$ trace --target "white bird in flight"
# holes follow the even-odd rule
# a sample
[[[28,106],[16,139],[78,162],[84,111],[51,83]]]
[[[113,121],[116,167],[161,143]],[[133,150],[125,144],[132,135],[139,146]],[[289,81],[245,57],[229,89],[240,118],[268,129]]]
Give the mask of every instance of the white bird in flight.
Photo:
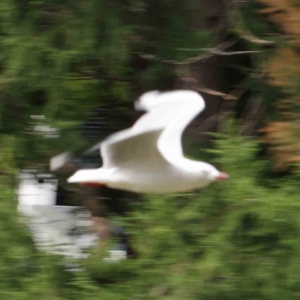
[[[143,94],[135,104],[136,110],[147,111],[131,128],[123,130],[112,135],[102,142],[92,147],[90,151],[100,148],[103,161],[103,167],[96,169],[86,169],[78,171],[68,179],[68,183],[78,183],[89,186],[99,186],[104,185],[111,188],[124,190],[139,193],[154,193],[158,194],[182,192],[202,188],[217,180],[226,180],[230,177],[225,173],[219,171],[213,166],[207,163],[193,160],[184,157],[181,142],[182,134],[186,127],[205,107],[205,103],[202,97],[196,92],[187,90],[164,92],[153,91]]]

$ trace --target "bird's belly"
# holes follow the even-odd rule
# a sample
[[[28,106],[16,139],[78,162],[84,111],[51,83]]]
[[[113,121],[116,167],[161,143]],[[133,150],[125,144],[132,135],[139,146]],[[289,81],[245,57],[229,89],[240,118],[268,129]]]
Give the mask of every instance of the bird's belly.
[[[188,175],[177,172],[166,170],[168,171],[154,172],[129,172],[123,171],[116,181],[108,184],[108,186],[112,188],[125,190],[140,193],[151,193],[155,194],[172,193],[181,192],[190,190],[195,189],[199,187],[199,182],[191,179]]]

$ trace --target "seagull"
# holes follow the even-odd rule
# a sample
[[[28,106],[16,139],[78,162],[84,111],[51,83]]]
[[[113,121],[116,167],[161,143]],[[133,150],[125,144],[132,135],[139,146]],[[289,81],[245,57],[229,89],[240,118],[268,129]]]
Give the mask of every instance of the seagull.
[[[179,90],[168,92],[151,91],[143,94],[135,103],[135,109],[147,112],[140,117],[132,127],[113,134],[103,141],[90,148],[87,153],[100,148],[100,152],[103,159],[103,167],[96,169],[87,169],[79,170],[68,179],[68,183],[78,183],[85,186],[105,186],[116,189],[145,194],[165,194],[189,191],[203,188],[217,180],[226,180],[230,177],[225,173],[219,171],[212,165],[205,162],[192,160],[184,157],[181,141],[183,132],[189,123],[201,112],[205,109],[205,103],[203,99],[197,92],[190,90]]]

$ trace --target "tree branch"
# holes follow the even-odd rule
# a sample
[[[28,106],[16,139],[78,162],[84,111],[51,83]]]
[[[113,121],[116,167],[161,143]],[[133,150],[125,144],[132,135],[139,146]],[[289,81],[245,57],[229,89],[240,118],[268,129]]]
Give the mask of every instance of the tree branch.
[[[204,93],[216,96],[218,96],[224,99],[225,100],[238,100],[238,98],[231,94],[227,94],[222,92],[207,88],[198,88],[197,90],[201,92],[205,92]]]
[[[231,3],[227,5],[227,12],[229,17],[229,21],[235,29],[237,33],[241,38],[250,42],[254,44],[263,45],[273,45],[277,43],[274,41],[265,40],[255,36],[247,27],[244,22],[242,15],[238,7],[239,6],[236,1],[232,1]]]
[[[154,60],[169,64],[180,65],[193,64],[201,60],[207,59],[215,55],[214,51],[218,52],[230,47],[238,42],[237,40],[227,40],[229,41],[225,41],[214,48],[205,49],[207,51],[210,53],[203,54],[188,58],[182,61],[167,60],[163,60],[159,58],[154,55],[148,54],[139,54],[140,57],[149,60]],[[183,50],[185,51],[187,49],[181,48],[177,50]],[[200,49],[203,50],[204,50],[204,49]]]
[[[217,55],[226,56],[239,55],[243,55],[259,53],[265,52],[260,50],[246,51],[239,51],[227,52],[214,48],[210,48],[212,49],[203,49],[213,54]]]

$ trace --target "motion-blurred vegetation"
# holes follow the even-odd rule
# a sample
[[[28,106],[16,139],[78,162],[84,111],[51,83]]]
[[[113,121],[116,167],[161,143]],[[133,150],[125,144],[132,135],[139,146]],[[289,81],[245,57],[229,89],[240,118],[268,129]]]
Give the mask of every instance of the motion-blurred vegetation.
[[[222,1],[114,0],[57,1],[53,0],[2,0],[0,4],[0,133],[1,137],[0,206],[0,294],[3,299],[31,299],[38,297],[50,300],[69,299],[187,299],[299,299],[300,267],[299,233],[300,229],[299,179],[298,175],[299,151],[298,117],[299,79],[299,5],[293,0]],[[169,89],[182,87],[195,89],[202,92],[209,109],[205,121],[213,120],[213,126],[207,129],[215,132],[214,147],[204,155],[231,175],[231,182],[215,184],[199,192],[165,196],[148,196],[132,205],[131,211],[123,216],[112,216],[128,229],[138,258],[115,263],[102,262],[103,249],[94,249],[80,272],[68,271],[62,258],[38,252],[35,248],[29,232],[19,221],[14,200],[14,177],[20,168],[38,165],[46,168],[51,156],[64,151],[81,149],[91,143],[79,129],[92,110],[102,105],[110,105],[123,117],[107,127],[127,127],[136,116],[132,114],[133,99],[148,89]],[[50,139],[33,133],[30,122],[33,115],[44,115],[43,123],[60,130],[60,138]],[[228,124],[227,111],[233,111],[239,120],[236,125]],[[196,145],[201,128],[197,124],[192,132]],[[195,147],[186,149],[187,154],[203,157]],[[272,147],[266,153],[263,141]]]

